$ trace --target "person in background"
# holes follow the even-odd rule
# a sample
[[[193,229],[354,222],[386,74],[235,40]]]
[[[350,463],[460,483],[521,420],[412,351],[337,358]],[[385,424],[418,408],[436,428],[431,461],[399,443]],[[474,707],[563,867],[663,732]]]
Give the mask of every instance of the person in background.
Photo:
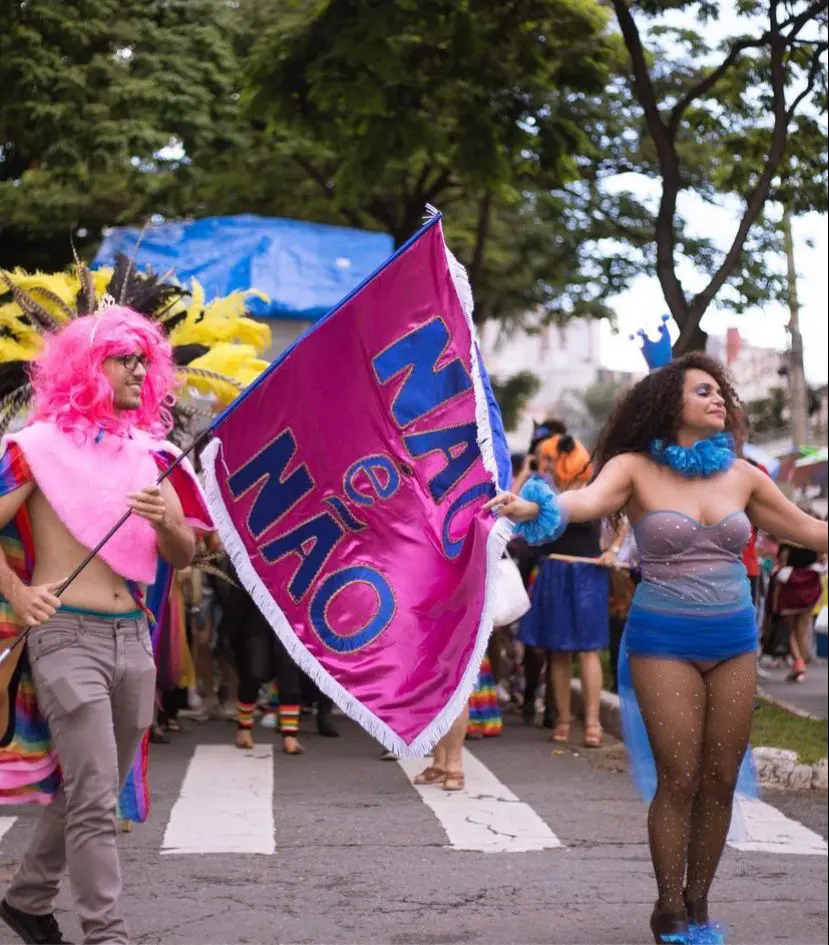
[[[584,746],[592,748],[601,746],[600,704],[602,685],[601,651],[609,647],[609,574],[605,566],[614,566],[614,551],[602,553],[600,545],[600,522],[571,523],[557,541],[544,545],[531,595],[532,608],[521,620],[519,638],[524,645],[547,654],[548,684],[551,683],[557,717],[552,736],[554,742],[563,744],[571,741],[571,666],[574,655],[579,658],[584,700]],[[540,457],[551,471],[555,487],[561,493],[582,489],[591,480],[592,466],[587,448],[568,434],[550,437],[540,445]],[[550,559],[550,555],[593,559],[597,564]]]
[[[771,595],[773,612],[787,622],[789,637],[789,649],[792,660],[791,672],[787,678],[789,682],[800,683],[805,680],[807,663],[811,661],[813,612],[821,597],[822,591],[822,577],[826,570],[826,556],[792,543],[781,543],[778,554],[778,568],[774,574]]]
[[[498,696],[496,678],[493,671],[493,664],[488,654],[483,659],[475,687],[469,699],[466,737],[473,740],[496,737],[502,733],[503,721]]]
[[[536,698],[543,673],[547,662],[547,677],[545,687],[543,722],[545,728],[552,729],[555,724],[555,707],[552,692],[552,670],[543,649],[525,645],[521,639],[519,630],[517,645],[523,650],[521,672],[523,678],[522,717],[526,724],[534,723],[536,715]],[[541,445],[552,436],[560,436],[567,433],[565,423],[550,417],[541,424],[535,424],[528,451],[520,468],[513,478],[512,489],[517,492],[531,479],[537,478],[552,486],[553,481],[550,457],[541,453]],[[517,565],[526,589],[531,594],[538,566],[544,555],[544,549],[530,546],[522,538],[515,538],[510,544],[510,552]]]
[[[761,566],[757,548],[758,530],[752,526],[751,534],[743,553],[743,561],[750,584],[755,607],[759,609],[761,589]],[[753,459],[746,458],[746,462],[768,475],[768,470]]]

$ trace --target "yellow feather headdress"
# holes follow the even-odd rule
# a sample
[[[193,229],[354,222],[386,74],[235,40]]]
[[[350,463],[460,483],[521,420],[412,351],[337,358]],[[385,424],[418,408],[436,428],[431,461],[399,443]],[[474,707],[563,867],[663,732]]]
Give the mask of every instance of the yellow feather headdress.
[[[66,272],[49,273],[0,270],[0,434],[25,414],[32,398],[27,365],[41,352],[44,334],[57,331],[70,320],[94,312],[105,294],[156,322],[167,333],[184,388],[174,415],[179,426],[186,426],[193,416],[225,406],[268,365],[260,356],[271,343],[270,327],[247,316],[246,299],[252,295],[267,300],[266,296],[255,290],[239,292],[206,303],[203,286],[194,279],[189,289],[176,283],[170,277],[138,272],[131,259],[119,254],[113,267],[92,271],[76,258],[76,265]]]

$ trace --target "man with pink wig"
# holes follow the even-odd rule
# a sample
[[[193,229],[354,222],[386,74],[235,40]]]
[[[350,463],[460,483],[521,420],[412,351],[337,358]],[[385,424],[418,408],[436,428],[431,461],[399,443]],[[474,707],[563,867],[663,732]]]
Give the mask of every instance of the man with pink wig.
[[[5,438],[1,464],[19,486],[0,495],[0,528],[15,520],[30,542],[31,569],[28,583],[0,551],[0,592],[23,626],[31,626],[26,655],[39,709],[48,724],[53,747],[51,772],[40,770],[37,777],[51,774],[57,792],[48,797],[30,846],[0,906],[0,917],[27,943],[63,943],[53,911],[61,876],[67,868],[86,943],[127,943],[129,934],[119,908],[121,880],[116,844],[116,809],[119,785],[127,775],[146,728],[152,723],[155,694],[155,664],[143,600],[145,588],[155,581],[159,556],[175,568],[188,567],[196,549],[193,527],[210,528],[210,518],[191,467],[184,462],[162,485],[153,484],[178,454],[164,438],[172,426],[174,366],[170,347],[159,328],[128,308],[112,306],[97,314],[79,318],[48,339],[31,372],[36,406],[29,426]],[[58,600],[56,589],[129,507],[134,513]]]

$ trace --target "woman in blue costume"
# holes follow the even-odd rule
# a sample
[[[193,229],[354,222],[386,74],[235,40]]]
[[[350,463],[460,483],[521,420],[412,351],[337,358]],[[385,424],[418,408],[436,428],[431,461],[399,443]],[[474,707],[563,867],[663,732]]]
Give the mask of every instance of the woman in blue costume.
[[[689,354],[648,375],[625,396],[604,429],[597,448],[595,477],[588,487],[556,497],[543,483],[531,481],[519,496],[504,492],[489,503],[491,509],[519,523],[517,532],[532,543],[552,540],[569,521],[582,522],[625,514],[634,526],[641,559],[642,581],[636,592],[624,636],[620,684],[625,734],[634,781],[651,800],[648,819],[649,840],[659,897],[650,922],[656,943],[724,942],[722,930],[709,922],[707,898],[729,831],[735,789],[750,789],[749,738],[755,695],[757,631],[749,584],[741,557],[752,526],[820,553],[827,552],[827,525],[803,513],[783,496],[768,476],[738,457],[744,432],[742,407],[722,364],[702,354]]]

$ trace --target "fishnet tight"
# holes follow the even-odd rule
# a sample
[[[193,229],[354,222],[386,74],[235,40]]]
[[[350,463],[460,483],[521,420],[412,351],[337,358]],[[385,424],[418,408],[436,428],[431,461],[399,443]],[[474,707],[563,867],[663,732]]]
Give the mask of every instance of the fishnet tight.
[[[658,786],[648,814],[649,843],[659,894],[659,907],[668,913],[684,909],[684,887],[690,901],[706,900],[720,860],[730,825],[733,796],[742,759],[748,746],[756,688],[756,662],[753,652],[713,665],[631,656],[630,663],[633,682],[657,767]]]

